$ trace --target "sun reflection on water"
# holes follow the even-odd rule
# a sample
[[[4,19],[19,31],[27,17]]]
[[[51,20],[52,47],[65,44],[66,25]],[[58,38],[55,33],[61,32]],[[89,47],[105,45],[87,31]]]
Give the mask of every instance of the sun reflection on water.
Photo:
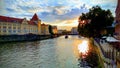
[[[79,53],[86,54],[88,52],[89,48],[89,46],[87,45],[89,45],[87,40],[83,40],[81,44],[78,45],[78,49]]]

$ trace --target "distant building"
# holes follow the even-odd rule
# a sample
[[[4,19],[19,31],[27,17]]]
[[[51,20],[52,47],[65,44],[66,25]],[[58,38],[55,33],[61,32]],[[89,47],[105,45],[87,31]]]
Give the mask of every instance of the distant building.
[[[117,39],[120,39],[120,0],[118,0],[118,2],[117,7],[115,13],[116,11],[116,23],[115,30],[115,34]]]
[[[65,30],[58,30],[58,34],[62,34],[64,31]]]
[[[37,34],[39,34],[40,36],[41,32],[41,21],[38,17],[36,13],[35,13],[31,20],[30,21],[31,24],[36,24],[37,25],[36,29],[37,27],[37,32],[36,30]]]
[[[23,19],[10,17],[2,16],[0,16],[0,35],[17,35],[32,34],[41,34],[41,21],[38,17],[37,14],[34,14],[34,15],[30,21],[26,20],[26,18]]]
[[[52,26],[53,34],[58,34],[58,31],[57,26]]]
[[[120,22],[120,0],[118,0],[117,4],[118,2],[117,7],[115,13],[116,11],[116,20],[119,24]]]
[[[78,34],[77,27],[73,27],[71,30],[71,34]]]
[[[42,25],[41,23],[41,34],[44,35],[49,35],[50,34],[49,31],[49,25],[43,23]]]
[[[117,7],[115,13],[116,11],[116,22],[115,31],[115,35],[116,39],[119,39],[120,41],[120,0],[118,0],[117,4],[118,2]],[[117,64],[117,68],[120,68],[120,51],[118,51],[117,54],[117,62],[116,60]],[[119,42],[119,44],[120,44],[120,43]],[[118,46],[119,48],[119,45]]]

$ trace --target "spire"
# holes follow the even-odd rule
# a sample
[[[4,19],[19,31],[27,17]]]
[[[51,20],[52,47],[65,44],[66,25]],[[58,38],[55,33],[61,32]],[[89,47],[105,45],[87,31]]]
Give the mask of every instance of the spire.
[[[34,19],[34,21],[39,20],[39,19],[36,13],[35,13],[31,20],[33,21]]]

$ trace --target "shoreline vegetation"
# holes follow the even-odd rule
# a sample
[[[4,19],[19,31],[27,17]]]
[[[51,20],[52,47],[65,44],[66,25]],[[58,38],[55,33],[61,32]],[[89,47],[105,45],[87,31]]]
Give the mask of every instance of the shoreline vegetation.
[[[99,49],[98,49],[97,44],[94,42],[94,38],[90,38],[91,41],[89,42],[92,44],[91,46],[92,47],[92,51],[95,56],[93,56],[93,61],[95,61],[97,63],[97,68],[104,68],[104,63],[101,56],[100,55]],[[95,57],[96,56],[96,57]],[[96,58],[96,59],[95,59]]]
[[[31,34],[28,34],[24,35],[1,35],[0,38],[0,43],[4,43],[8,42],[6,43],[11,42],[23,42],[26,41],[24,42],[29,41],[37,41],[47,39],[59,37],[61,35],[56,34],[52,35],[39,35]]]

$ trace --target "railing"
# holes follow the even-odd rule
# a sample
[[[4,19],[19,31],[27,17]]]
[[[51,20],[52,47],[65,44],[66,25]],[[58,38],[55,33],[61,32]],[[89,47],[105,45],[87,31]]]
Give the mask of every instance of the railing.
[[[101,57],[104,62],[108,64],[111,64],[112,60],[111,58],[110,60],[110,56],[108,59],[108,57],[100,44],[100,40],[99,39],[95,39],[94,42],[94,44],[98,47],[100,54]]]

